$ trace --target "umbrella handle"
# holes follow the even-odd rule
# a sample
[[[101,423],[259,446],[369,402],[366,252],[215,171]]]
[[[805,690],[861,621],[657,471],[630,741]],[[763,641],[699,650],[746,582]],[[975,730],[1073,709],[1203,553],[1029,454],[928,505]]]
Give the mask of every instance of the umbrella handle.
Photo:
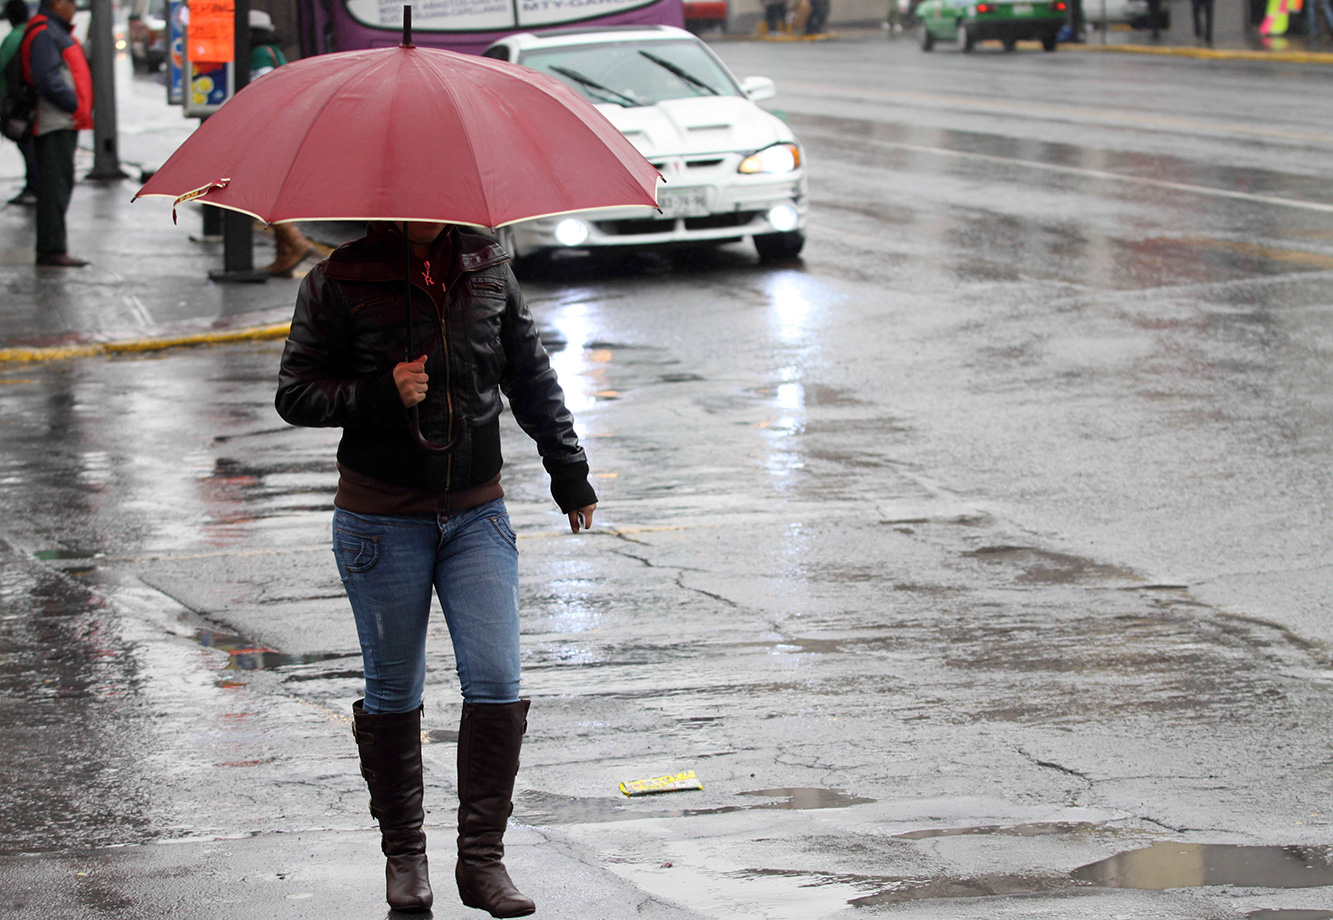
[[[427,440],[421,432],[419,418],[418,406],[413,406],[408,410],[409,416],[409,430],[419,448],[434,453],[450,453],[460,446],[466,435],[467,427],[466,418],[457,415],[454,420],[452,437],[445,445],[437,445]]]

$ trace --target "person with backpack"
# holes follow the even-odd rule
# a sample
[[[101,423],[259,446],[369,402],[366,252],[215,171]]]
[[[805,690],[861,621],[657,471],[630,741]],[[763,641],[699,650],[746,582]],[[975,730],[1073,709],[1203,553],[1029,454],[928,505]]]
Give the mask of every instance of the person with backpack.
[[[25,31],[24,27],[29,18],[29,10],[25,0],[6,0],[3,13],[10,24],[11,30],[0,43],[0,98],[8,92],[7,67],[17,54]],[[17,143],[23,156],[25,165],[25,183],[23,188],[8,204],[35,206],[37,199],[35,178],[36,171],[34,139],[30,136]]]
[[[79,130],[92,129],[93,88],[89,66],[81,46],[71,31],[76,8],[75,0],[44,0],[37,14],[28,21],[18,54],[22,79],[37,91],[37,120],[33,130],[37,172],[36,265],[52,267],[83,267],[89,263],[67,253],[66,215],[75,180],[75,158]]]

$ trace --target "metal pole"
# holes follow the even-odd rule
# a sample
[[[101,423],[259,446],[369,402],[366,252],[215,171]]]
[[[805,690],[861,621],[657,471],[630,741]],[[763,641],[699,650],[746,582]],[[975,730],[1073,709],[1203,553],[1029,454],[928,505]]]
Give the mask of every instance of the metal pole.
[[[227,209],[223,216],[224,268],[222,272],[210,272],[210,278],[215,281],[228,281],[261,283],[268,280],[267,272],[255,270],[253,255],[253,217]],[[250,0],[234,0],[233,79],[233,95],[243,89],[249,82],[251,48],[248,24],[249,20]]]
[[[118,144],[112,0],[92,0],[90,31],[91,70],[94,92],[93,114],[94,120],[94,164],[87,178],[95,180],[114,180],[126,178],[127,174],[121,170],[118,157]]]

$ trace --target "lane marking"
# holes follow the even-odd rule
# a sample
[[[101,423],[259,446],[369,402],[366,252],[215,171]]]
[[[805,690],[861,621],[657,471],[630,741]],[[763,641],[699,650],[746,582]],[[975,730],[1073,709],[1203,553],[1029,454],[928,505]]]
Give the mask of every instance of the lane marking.
[[[850,138],[840,135],[806,129],[801,134],[806,137],[817,136],[824,139],[910,152],[974,160],[988,163],[1026,168],[1040,171],[1120,182],[1211,197],[1217,197],[1272,206],[1286,207],[1322,213],[1333,213],[1333,204],[1275,197],[1219,188],[1155,179],[1081,167],[1060,165],[946,148],[862,138]]]
[[[855,88],[799,81],[783,82],[783,94],[805,93],[822,98],[832,94],[842,99],[883,100],[896,101],[916,107],[984,110],[1042,118],[1046,120],[1083,120],[1111,125],[1126,124],[1149,128],[1278,139],[1333,147],[1333,134],[1252,126],[1190,118],[1154,115],[1131,110],[1098,108],[1058,103],[1034,103],[1017,100],[984,99],[974,96],[901,90]],[[797,115],[812,113],[791,113]]]

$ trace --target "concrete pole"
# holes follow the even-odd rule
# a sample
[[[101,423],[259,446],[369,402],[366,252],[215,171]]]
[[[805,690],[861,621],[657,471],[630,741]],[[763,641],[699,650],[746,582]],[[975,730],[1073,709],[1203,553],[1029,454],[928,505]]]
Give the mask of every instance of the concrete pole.
[[[253,246],[254,233],[252,216],[225,209],[223,216],[224,267],[222,272],[211,272],[209,277],[216,281],[262,283],[268,280],[267,272],[254,269]],[[233,95],[243,89],[249,82],[251,48],[248,24],[249,20],[250,0],[234,0],[234,36]]]
[[[94,119],[94,164],[87,178],[95,180],[116,180],[126,178],[127,174],[121,170],[118,155],[118,137],[115,74],[114,70],[115,58],[112,0],[92,0],[89,38],[91,57],[90,64],[94,95],[93,115]]]

